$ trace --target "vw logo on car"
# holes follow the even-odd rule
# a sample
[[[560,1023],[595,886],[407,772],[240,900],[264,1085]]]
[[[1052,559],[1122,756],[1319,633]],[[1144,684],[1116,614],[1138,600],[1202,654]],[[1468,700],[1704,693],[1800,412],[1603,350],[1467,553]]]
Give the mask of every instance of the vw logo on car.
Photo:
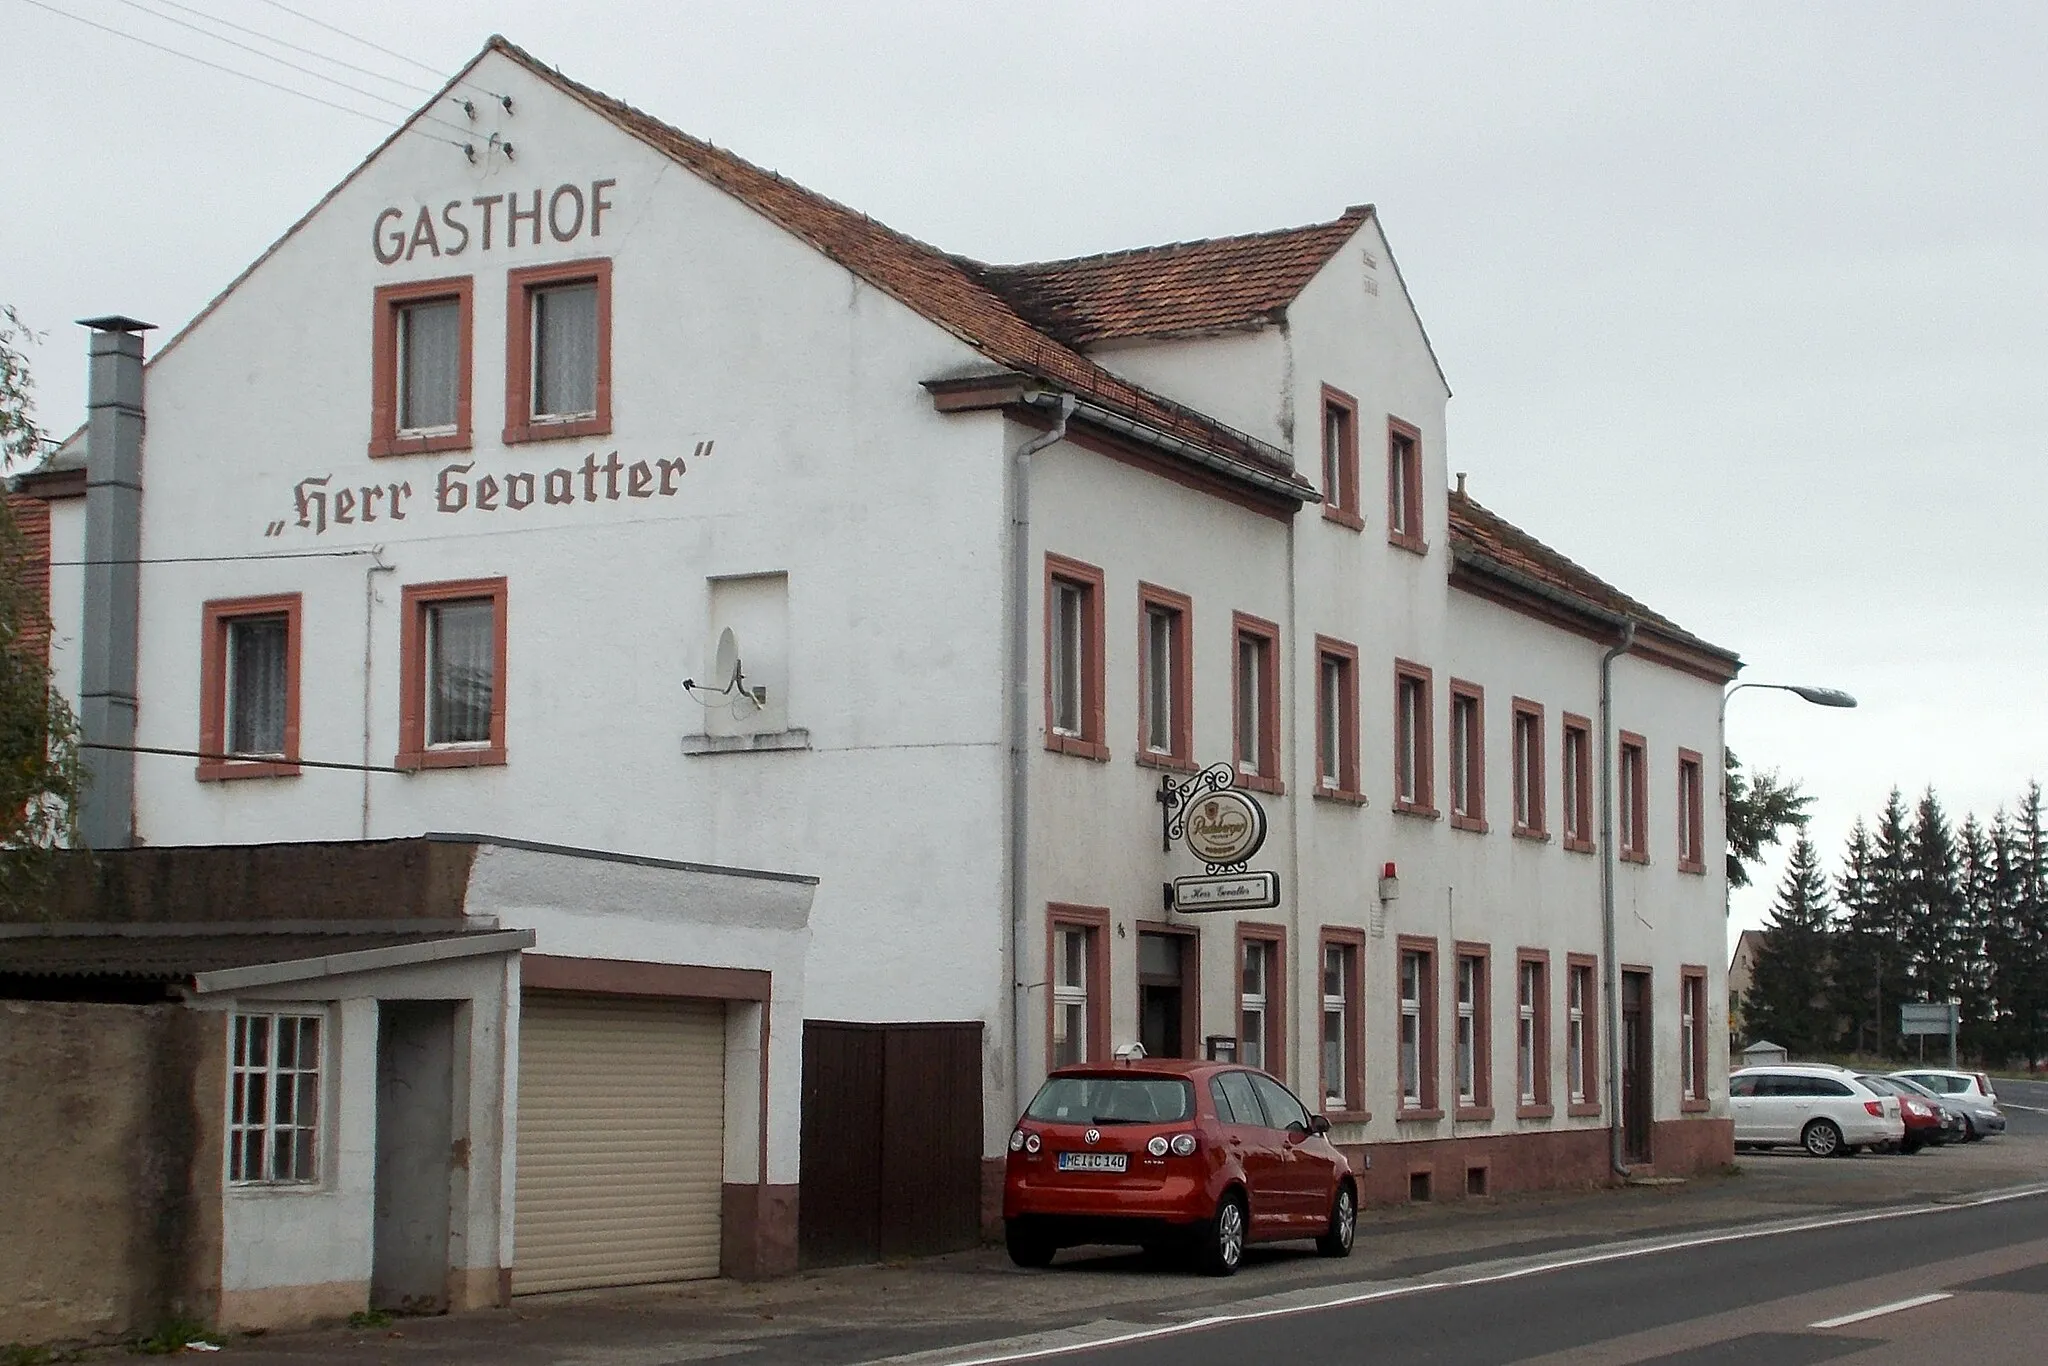
[[[1100,1142],[1101,1134],[1100,1130],[1095,1128],[1089,1128],[1084,1135],[1084,1142],[1090,1145],[1094,1145]]]

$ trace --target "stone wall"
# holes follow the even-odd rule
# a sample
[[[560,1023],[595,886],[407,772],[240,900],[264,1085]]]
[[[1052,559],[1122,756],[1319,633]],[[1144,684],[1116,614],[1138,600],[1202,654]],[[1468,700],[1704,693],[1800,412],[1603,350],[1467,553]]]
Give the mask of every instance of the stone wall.
[[[0,1000],[0,1259],[0,1337],[27,1343],[106,1338],[146,1332],[175,1316],[210,1321],[217,1300],[221,1242],[221,1168],[225,1051],[221,1017],[174,1007]]]

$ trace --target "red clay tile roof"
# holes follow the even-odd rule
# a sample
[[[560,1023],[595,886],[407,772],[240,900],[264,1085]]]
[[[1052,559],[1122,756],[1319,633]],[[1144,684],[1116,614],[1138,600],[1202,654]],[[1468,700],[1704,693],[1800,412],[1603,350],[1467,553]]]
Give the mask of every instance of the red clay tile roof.
[[[858,212],[673,127],[625,103],[559,74],[500,36],[489,45],[758,212],[839,264],[949,331],[1002,367],[1025,372],[1158,430],[1266,470],[1292,471],[1285,453],[1194,410],[1126,382],[1038,330],[976,276],[969,263],[891,229]]]
[[[1059,341],[1078,347],[1109,339],[1193,334],[1272,321],[1281,314],[1333,254],[1374,215],[1372,205],[1353,206],[1333,221],[1288,229],[1019,265],[973,265],[981,280],[1003,297],[1019,314]]]
[[[1449,498],[1450,535],[1454,557],[1477,557],[1535,581],[1599,613],[1632,618],[1639,624],[1733,661],[1735,653],[1700,639],[1474,501],[1470,496],[1453,490]]]

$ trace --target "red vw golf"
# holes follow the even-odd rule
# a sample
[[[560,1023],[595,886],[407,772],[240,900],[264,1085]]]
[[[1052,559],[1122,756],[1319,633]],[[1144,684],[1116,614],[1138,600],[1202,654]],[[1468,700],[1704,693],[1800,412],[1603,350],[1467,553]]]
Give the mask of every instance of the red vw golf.
[[[1346,1159],[1324,1136],[1330,1127],[1269,1074],[1234,1064],[1163,1059],[1139,1060],[1065,1067],[1052,1073],[1025,1111],[1009,1142],[1004,1207],[1008,1252],[1019,1266],[1044,1267],[1061,1247],[1089,1243],[1137,1243],[1149,1250],[1188,1246],[1212,1275],[1234,1273],[1247,1243],[1313,1238],[1324,1256],[1348,1256],[1355,1233],[1358,1189]]]

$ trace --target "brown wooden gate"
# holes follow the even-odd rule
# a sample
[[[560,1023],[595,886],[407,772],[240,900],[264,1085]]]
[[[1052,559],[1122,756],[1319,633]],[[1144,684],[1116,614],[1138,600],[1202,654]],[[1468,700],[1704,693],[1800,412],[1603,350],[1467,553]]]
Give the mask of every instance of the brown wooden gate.
[[[951,1251],[975,1245],[980,1235],[982,1118],[982,1023],[876,1024],[806,1021],[804,1035],[798,1246],[803,1265],[818,1266]]]

